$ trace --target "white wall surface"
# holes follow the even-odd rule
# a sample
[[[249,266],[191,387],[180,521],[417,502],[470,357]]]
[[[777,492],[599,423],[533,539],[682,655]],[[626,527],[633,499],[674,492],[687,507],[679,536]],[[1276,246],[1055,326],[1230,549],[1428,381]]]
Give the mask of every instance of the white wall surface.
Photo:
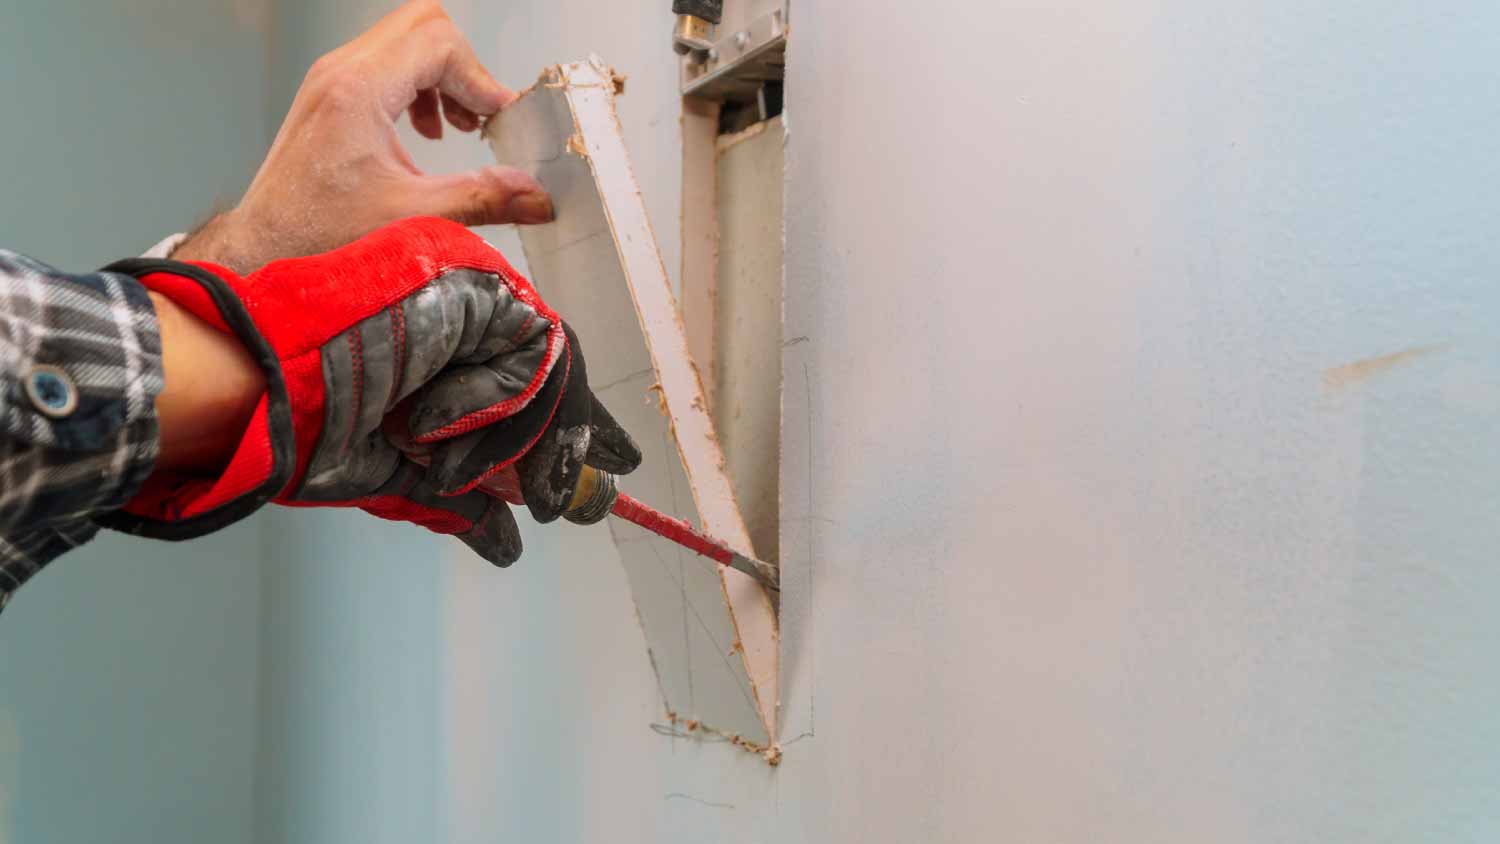
[[[659,703],[621,574],[595,560],[609,551],[601,530],[526,528],[529,555],[508,572],[493,571],[451,543],[346,515],[282,514],[266,547],[258,841],[1238,841],[1491,840],[1500,829],[1500,666],[1500,568],[1500,355],[1496,163],[1499,14],[1483,3],[1444,6],[1380,0],[888,4],[800,1],[794,11],[788,89],[784,664],[786,761],[774,772],[746,753],[656,734]],[[675,274],[678,140],[667,0],[454,3],[450,7],[497,76],[523,87],[541,65],[598,52],[631,76],[621,115],[647,202]],[[283,108],[302,68],[388,7],[370,0],[287,7],[276,31]],[[483,145],[462,139],[414,147],[426,167],[470,166],[488,161]],[[1431,345],[1430,352],[1363,378],[1338,375],[1352,362]]]
[[[816,701],[816,737],[789,749],[778,805],[704,790],[748,814],[781,815],[758,840],[1485,841],[1500,835],[1500,667],[1493,648],[1500,630],[1500,347],[1495,143],[1500,17],[1491,5],[1378,2],[952,3],[933,8],[798,0],[789,69],[787,336],[811,338],[787,350],[788,432],[811,432],[782,471],[807,470],[807,589],[795,593],[785,644]],[[1432,353],[1340,388],[1324,384],[1329,368],[1430,344]]]

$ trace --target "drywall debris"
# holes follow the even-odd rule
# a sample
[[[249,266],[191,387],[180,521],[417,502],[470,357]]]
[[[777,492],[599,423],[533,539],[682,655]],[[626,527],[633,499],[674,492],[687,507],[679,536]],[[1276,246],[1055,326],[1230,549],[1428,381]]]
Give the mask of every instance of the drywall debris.
[[[763,744],[747,739],[740,735],[710,727],[695,719],[685,718],[669,710],[666,714],[667,724],[651,724],[652,730],[658,734],[675,738],[695,740],[708,743],[721,742],[751,753],[759,755],[772,767],[779,765],[782,758],[782,750],[779,744]]]
[[[588,153],[581,135],[575,133],[569,137],[566,147],[569,151],[581,157],[587,157]]]

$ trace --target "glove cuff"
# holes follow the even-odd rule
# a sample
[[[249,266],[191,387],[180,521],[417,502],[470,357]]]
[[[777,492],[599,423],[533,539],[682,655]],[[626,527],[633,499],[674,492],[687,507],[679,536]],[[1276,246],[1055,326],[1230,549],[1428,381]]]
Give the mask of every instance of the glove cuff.
[[[221,331],[235,335],[265,374],[267,392],[260,402],[229,465],[217,479],[171,476],[157,471],[123,509],[99,518],[99,524],[119,531],[158,539],[181,540],[202,536],[245,518],[277,495],[289,483],[295,470],[294,438],[291,404],[280,360],[253,321],[234,289],[243,283],[234,273],[221,267],[158,259],[131,258],[114,263],[103,269],[133,276],[150,290],[164,295]]]

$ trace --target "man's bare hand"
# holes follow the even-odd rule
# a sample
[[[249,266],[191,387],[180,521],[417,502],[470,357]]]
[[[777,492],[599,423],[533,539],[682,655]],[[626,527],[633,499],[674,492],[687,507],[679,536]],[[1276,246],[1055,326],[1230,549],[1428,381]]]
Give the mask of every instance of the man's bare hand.
[[[319,59],[309,70],[261,168],[238,206],[214,219],[173,253],[177,259],[214,261],[244,274],[274,259],[316,254],[342,246],[392,221],[418,215],[440,216],[468,225],[545,222],[552,217],[551,201],[532,177],[512,168],[494,166],[452,175],[427,175],[418,169],[399,141],[395,122],[406,111],[416,132],[433,139],[441,138],[444,118],[458,131],[468,132],[515,99],[515,93],[497,83],[478,62],[473,50],[436,0],[411,0],[352,41]]]

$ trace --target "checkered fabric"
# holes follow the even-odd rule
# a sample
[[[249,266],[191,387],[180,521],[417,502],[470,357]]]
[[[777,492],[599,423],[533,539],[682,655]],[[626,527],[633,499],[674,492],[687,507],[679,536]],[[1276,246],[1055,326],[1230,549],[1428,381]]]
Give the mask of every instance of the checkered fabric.
[[[0,248],[0,610],[20,586],[60,554],[91,539],[99,528],[92,517],[123,506],[152,471],[158,452],[158,426],[153,401],[163,386],[159,331],[154,308],[144,288],[132,278],[114,273],[69,274]]]

